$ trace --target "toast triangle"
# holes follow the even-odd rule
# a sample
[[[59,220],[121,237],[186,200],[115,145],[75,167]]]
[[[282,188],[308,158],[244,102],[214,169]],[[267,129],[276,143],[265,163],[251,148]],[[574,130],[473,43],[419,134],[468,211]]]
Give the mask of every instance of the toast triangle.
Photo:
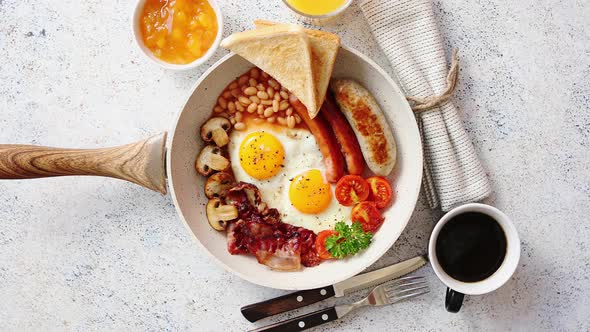
[[[296,25],[281,25],[279,26],[271,26],[253,30],[235,33],[226,38],[221,42],[221,46],[236,53],[266,72],[292,93],[312,112],[317,113],[321,105],[318,105],[311,61],[311,52],[309,40],[303,28]]]
[[[317,104],[319,108],[322,105],[328,88],[336,58],[340,47],[340,38],[335,34],[318,30],[304,29],[308,37],[310,42],[312,61],[312,67],[316,90]],[[282,25],[284,24],[265,20],[255,20],[254,23],[257,28]],[[311,118],[314,118],[318,112],[313,113],[308,111]]]

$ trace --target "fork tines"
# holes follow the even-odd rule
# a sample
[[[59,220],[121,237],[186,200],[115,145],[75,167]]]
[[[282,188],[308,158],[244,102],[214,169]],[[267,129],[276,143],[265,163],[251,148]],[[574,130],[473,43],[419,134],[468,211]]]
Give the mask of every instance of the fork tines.
[[[414,277],[408,277],[400,278],[390,283],[385,286],[385,294],[390,301],[395,302],[399,301],[424,294],[429,292],[428,285],[425,280],[425,278],[420,276]]]

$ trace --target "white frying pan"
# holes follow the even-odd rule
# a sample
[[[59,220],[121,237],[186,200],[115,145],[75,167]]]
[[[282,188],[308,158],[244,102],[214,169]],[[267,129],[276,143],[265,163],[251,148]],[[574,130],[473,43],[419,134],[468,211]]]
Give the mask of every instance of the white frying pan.
[[[393,130],[397,146],[397,164],[391,177],[397,197],[393,206],[384,212],[385,221],[367,250],[349,259],[328,261],[315,267],[296,272],[278,272],[258,263],[253,256],[231,255],[227,252],[225,233],[213,230],[208,224],[205,213],[206,198],[202,190],[205,179],[197,173],[194,167],[196,157],[203,145],[197,131],[209,116],[219,94],[228,83],[252,67],[250,63],[235,54],[228,54],[211,67],[198,81],[180,113],[168,138],[166,132],[142,141],[119,147],[91,150],[64,149],[19,145],[0,145],[0,179],[20,179],[72,175],[92,175],[113,177],[129,181],[166,194],[166,176],[172,197],[181,219],[204,250],[226,269],[251,282],[267,287],[296,290],[316,288],[333,284],[359,273],[382,256],[395,242],[405,227],[415,207],[422,178],[422,147],[418,129],[414,116],[400,89],[388,75],[372,61],[357,51],[347,48],[341,48],[332,77],[353,78],[371,91],[387,116]]]

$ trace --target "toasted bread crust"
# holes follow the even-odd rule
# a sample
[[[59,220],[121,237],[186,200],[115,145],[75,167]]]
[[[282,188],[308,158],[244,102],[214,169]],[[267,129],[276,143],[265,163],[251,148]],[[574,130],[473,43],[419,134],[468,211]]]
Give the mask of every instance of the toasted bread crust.
[[[337,55],[340,45],[340,38],[335,34],[318,30],[304,29],[310,40],[312,59],[312,67],[318,107],[321,107],[324,101]],[[282,25],[284,24],[265,20],[255,20],[254,23],[257,28]],[[319,109],[316,111],[309,110],[309,114],[312,119],[319,113]]]
[[[309,39],[303,29],[296,25],[276,25],[232,34],[221,42],[221,46],[238,54],[269,74],[292,93],[299,98],[306,107],[317,112],[318,107],[313,74],[311,56],[311,49]]]

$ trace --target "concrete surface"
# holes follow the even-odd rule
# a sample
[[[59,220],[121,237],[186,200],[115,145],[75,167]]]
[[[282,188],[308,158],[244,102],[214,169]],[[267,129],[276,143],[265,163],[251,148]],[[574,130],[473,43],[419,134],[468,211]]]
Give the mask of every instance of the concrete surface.
[[[455,100],[496,189],[493,203],[513,218],[522,238],[522,260],[511,282],[492,294],[468,298],[460,314],[448,314],[443,307],[444,288],[428,266],[415,274],[427,276],[433,291],[429,295],[402,304],[357,312],[317,331],[399,331],[482,331],[580,331],[590,329],[590,224],[590,171],[590,3],[580,0],[469,1],[437,0],[435,6],[447,48],[459,47],[462,61],[461,79]],[[196,246],[177,217],[170,199],[118,180],[76,177],[25,181],[0,182],[0,328],[5,331],[47,330],[62,331],[174,331],[178,330],[221,331],[247,330],[255,326],[240,316],[240,306],[285,293],[252,285],[219,268]],[[96,1],[0,0],[0,142],[73,147],[101,147],[131,142],[168,129],[191,87],[207,66],[181,74],[161,69],[147,61],[133,45],[129,19],[133,1]],[[398,242],[374,267],[381,267],[425,252],[429,232],[439,215],[428,210],[422,198],[411,222]],[[224,13],[226,34],[250,27],[252,19],[295,20],[279,1],[220,1]],[[340,34],[345,44],[360,49],[390,71],[376,46],[356,4],[337,21],[324,28]],[[209,65],[226,53],[220,49]]]

